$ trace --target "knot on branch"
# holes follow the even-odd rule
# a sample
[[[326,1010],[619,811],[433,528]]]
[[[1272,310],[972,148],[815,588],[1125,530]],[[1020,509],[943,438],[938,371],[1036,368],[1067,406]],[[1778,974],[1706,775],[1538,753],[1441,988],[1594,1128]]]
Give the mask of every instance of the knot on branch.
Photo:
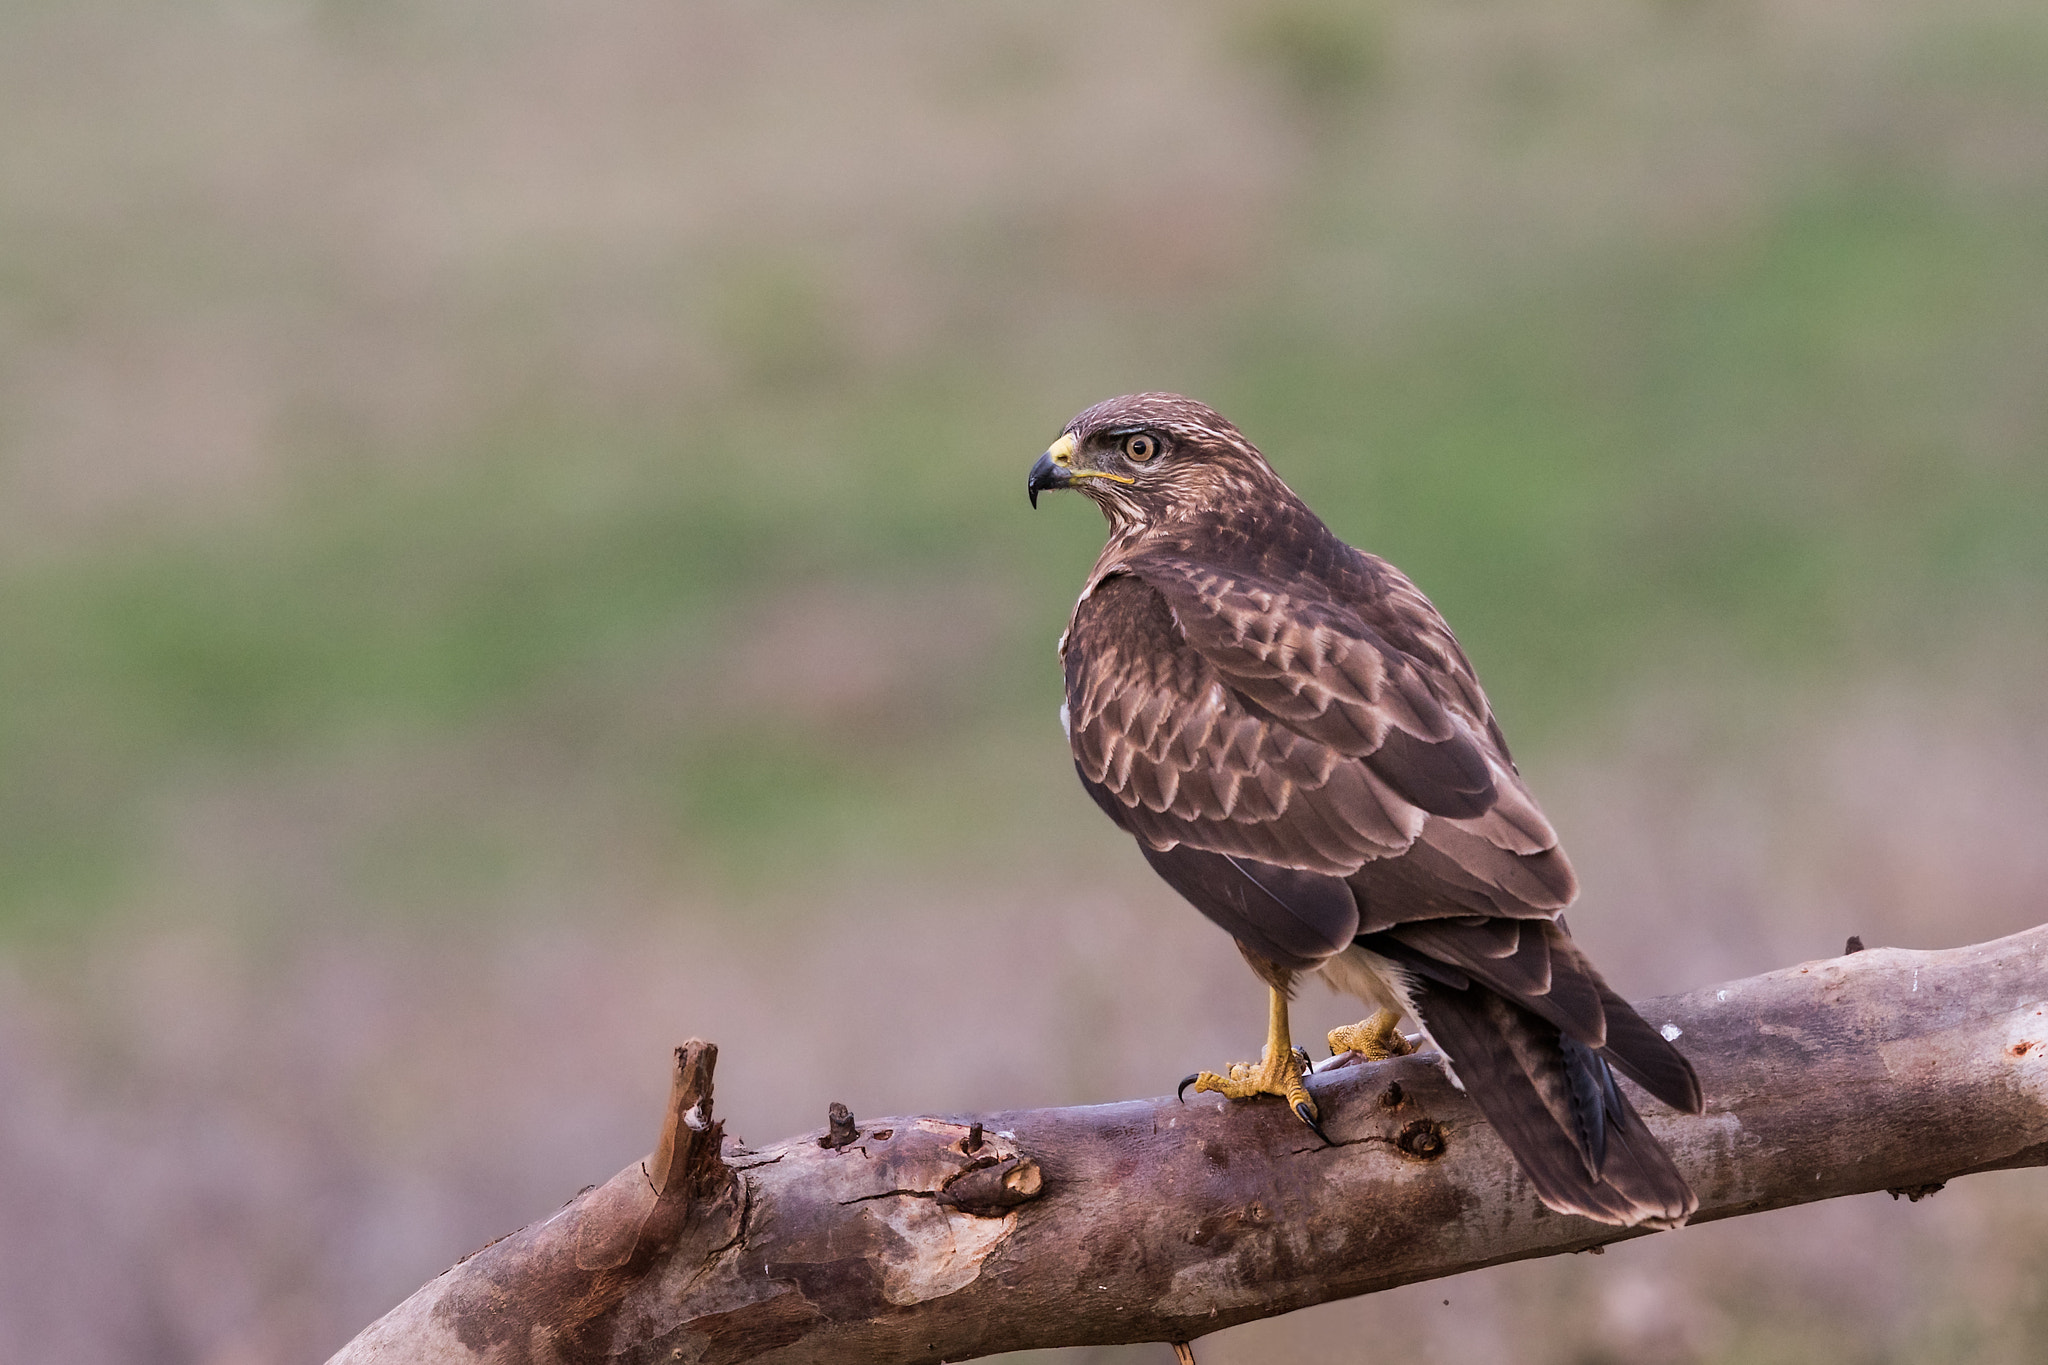
[[[948,1177],[936,1194],[939,1203],[981,1216],[999,1216],[1011,1208],[1039,1197],[1044,1185],[1042,1173],[1037,1163],[1028,1157],[1013,1156],[1003,1159],[985,1158]]]
[[[1427,1161],[1435,1159],[1443,1154],[1447,1145],[1446,1134],[1441,1125],[1432,1119],[1423,1118],[1412,1121],[1403,1128],[1396,1140],[1397,1149],[1411,1158]]]

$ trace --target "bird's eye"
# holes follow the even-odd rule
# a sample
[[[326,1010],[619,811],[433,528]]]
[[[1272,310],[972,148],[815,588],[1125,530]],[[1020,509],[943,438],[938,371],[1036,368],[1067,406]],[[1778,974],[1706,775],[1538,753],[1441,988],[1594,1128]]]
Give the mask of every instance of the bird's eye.
[[[1158,449],[1158,442],[1153,436],[1143,433],[1137,433],[1126,437],[1122,444],[1122,449],[1126,458],[1134,462],[1142,463],[1154,457]]]

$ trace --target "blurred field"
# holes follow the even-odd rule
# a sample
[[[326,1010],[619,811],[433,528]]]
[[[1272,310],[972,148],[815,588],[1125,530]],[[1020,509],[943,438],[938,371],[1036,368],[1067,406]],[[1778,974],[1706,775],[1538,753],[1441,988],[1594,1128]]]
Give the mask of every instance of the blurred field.
[[[109,0],[0,10],[0,1228],[0,1359],[230,1363],[319,1358],[433,1272],[645,1150],[673,1041],[721,1042],[720,1110],[756,1141],[815,1127],[833,1097],[865,1115],[1149,1094],[1254,1040],[1263,1001],[1227,941],[1174,901],[1075,788],[1056,725],[1055,638],[1101,533],[1079,499],[1025,509],[1024,468],[1080,406],[1137,387],[1193,391],[1230,413],[1339,532],[1402,563],[1456,624],[1589,888],[1573,926],[1625,992],[1641,996],[1838,952],[1843,938],[1936,947],[2048,919],[2048,12],[2024,3],[1563,4],[567,4]],[[1913,1207],[1877,1198],[1764,1216],[1326,1308],[1218,1335],[1201,1357],[1557,1362],[2031,1361],[2048,1329],[2048,1185],[2019,1173],[1978,1178]],[[1057,1358],[1164,1361],[1164,1347]]]

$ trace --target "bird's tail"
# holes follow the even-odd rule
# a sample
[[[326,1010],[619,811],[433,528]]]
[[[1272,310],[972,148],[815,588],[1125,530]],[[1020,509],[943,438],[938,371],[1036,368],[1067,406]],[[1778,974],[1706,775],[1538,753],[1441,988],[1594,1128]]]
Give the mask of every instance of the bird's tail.
[[[1607,1053],[1624,1074],[1677,1107],[1698,1112],[1699,1090],[1689,1065],[1625,1003],[1603,990],[1608,1022],[1608,1046],[1595,1049],[1562,1032],[1557,1026],[1476,983],[1462,989],[1420,979],[1412,1002],[1429,1034],[1448,1057],[1466,1091],[1518,1161],[1544,1205],[1619,1226],[1676,1227],[1697,1209],[1697,1198],[1615,1082]]]

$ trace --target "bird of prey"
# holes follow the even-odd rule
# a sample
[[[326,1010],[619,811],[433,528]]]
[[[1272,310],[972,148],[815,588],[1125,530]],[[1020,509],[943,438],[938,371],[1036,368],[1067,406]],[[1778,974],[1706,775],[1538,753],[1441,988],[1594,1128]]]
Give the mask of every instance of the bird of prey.
[[[1288,1001],[1296,978],[1314,973],[1377,1010],[1365,1023],[1331,1032],[1330,1049],[1382,1057],[1409,1050],[1399,1020],[1413,1019],[1514,1155],[1546,1206],[1616,1225],[1678,1226],[1698,1207],[1695,1196],[1613,1078],[1616,1071],[1675,1109],[1699,1113],[1702,1096],[1691,1064],[1607,985],[1569,936],[1561,917],[1578,888],[1557,836],[1523,782],[1472,667],[1437,609],[1397,568],[1342,541],[1294,494],[1241,432],[1209,407],[1177,394],[1147,393],[1111,399],[1080,413],[1029,470],[1028,492],[1077,488],[1102,508],[1110,530],[1060,643],[1066,698],[1061,714],[1082,786],[1167,883],[1228,933],[1272,994],[1264,1058],[1187,1082],[1232,1100],[1278,1094],[1311,1127],[1319,1117],[1288,1029]]]

